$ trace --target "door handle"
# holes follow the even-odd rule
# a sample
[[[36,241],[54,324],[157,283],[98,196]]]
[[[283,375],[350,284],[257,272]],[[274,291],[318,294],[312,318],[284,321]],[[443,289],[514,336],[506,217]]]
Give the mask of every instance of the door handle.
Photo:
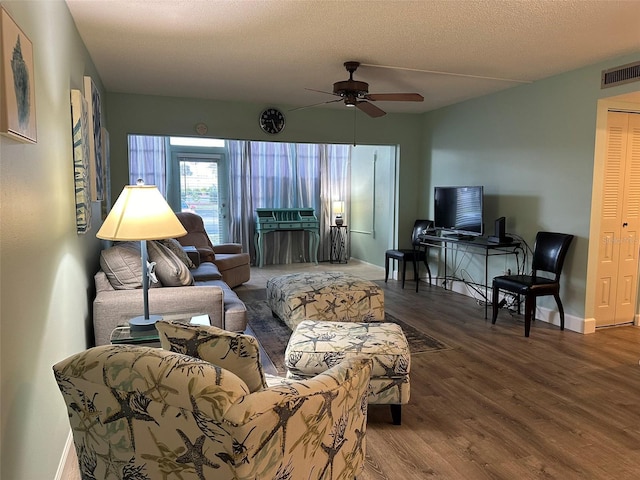
[[[624,222],[622,226],[624,228],[628,226],[628,223],[626,222]]]

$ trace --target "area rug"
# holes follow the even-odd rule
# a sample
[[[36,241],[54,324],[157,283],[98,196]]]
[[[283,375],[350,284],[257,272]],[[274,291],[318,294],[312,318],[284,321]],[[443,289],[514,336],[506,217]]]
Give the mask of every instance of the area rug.
[[[284,364],[284,354],[287,344],[292,332],[288,326],[278,318],[273,316],[265,300],[244,302],[247,308],[249,329],[257,339],[279,374],[287,373]],[[409,348],[412,355],[451,349],[449,345],[435,338],[421,332],[415,328],[390,314],[386,312],[385,321],[400,324],[409,344]]]

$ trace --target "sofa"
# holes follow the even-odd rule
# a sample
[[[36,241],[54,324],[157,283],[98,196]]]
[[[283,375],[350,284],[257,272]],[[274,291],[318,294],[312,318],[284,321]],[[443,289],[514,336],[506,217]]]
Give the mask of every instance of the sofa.
[[[246,307],[223,278],[217,266],[211,262],[201,262],[198,255],[188,255],[175,239],[148,241],[147,246],[153,280],[148,292],[150,314],[159,314],[174,318],[208,314],[211,325],[230,331],[244,331],[247,323]],[[119,242],[101,252],[100,269],[95,276],[96,297],[93,302],[93,321],[95,345],[105,345],[110,343],[110,336],[115,327],[125,324],[131,318],[143,313],[142,270],[139,242]]]
[[[188,232],[185,236],[177,238],[178,242],[184,247],[192,247],[196,249],[202,262],[211,262],[217,266],[225,283],[233,288],[250,280],[250,254],[242,251],[242,245],[237,243],[226,243],[213,245],[205,229],[202,217],[192,212],[177,212],[176,216]]]

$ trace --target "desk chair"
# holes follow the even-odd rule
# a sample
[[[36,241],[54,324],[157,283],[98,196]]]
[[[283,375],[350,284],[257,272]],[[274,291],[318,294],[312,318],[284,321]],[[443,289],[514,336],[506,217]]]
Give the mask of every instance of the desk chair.
[[[419,279],[419,262],[423,262],[427,270],[429,278],[429,283],[431,283],[431,274],[427,259],[428,248],[423,251],[420,245],[419,236],[422,232],[433,228],[433,220],[416,220],[412,232],[412,249],[393,249],[385,251],[385,283],[387,282],[389,271],[389,264],[391,260],[397,260],[399,263],[402,262],[402,289],[405,285],[406,267],[407,262],[412,262],[414,269],[414,277],[416,281],[416,292],[418,291]]]
[[[504,290],[518,295],[518,313],[520,313],[519,295],[525,296],[525,337],[529,337],[531,321],[535,320],[536,298],[540,296],[554,295],[560,316],[560,329],[564,330],[564,310],[559,294],[561,270],[569,247],[574,235],[548,232],[538,232],[535,240],[531,275],[516,275],[498,276],[493,279],[493,292],[492,303],[493,309],[492,324],[495,324],[500,306],[499,299],[499,291]],[[553,273],[554,278],[548,278],[537,276],[538,271]]]

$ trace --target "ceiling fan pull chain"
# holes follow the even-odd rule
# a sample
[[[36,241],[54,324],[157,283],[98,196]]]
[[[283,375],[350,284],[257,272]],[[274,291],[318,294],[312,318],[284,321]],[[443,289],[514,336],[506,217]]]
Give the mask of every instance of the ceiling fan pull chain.
[[[356,120],[357,110],[355,109],[353,109],[353,145],[355,148],[356,144]]]

